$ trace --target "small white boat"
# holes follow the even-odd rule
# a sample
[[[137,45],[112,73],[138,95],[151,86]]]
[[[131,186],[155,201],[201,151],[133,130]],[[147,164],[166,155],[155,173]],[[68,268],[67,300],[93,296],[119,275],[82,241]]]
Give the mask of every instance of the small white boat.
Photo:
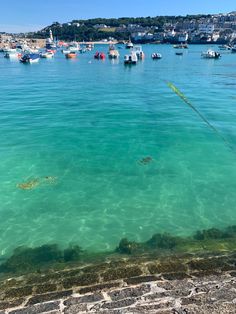
[[[110,59],[115,59],[119,58],[119,54],[120,55],[118,51],[119,50],[116,50],[114,45],[112,43],[109,47],[109,50],[108,55]]]
[[[38,54],[25,54],[20,60],[21,63],[37,63],[39,61],[40,55]]]
[[[125,55],[124,60],[124,64],[127,65],[137,64],[138,60],[137,54],[133,51],[128,55]]]
[[[152,55],[151,56],[153,60],[160,59],[162,58],[162,55],[159,53],[152,53]]]
[[[201,54],[202,58],[213,59],[219,59],[221,56],[222,55],[218,52],[214,51],[210,49],[208,50],[205,52],[204,52]]]
[[[10,59],[16,59],[21,57],[21,53],[19,52],[15,49],[9,49],[5,51],[5,53],[4,57]]]
[[[136,53],[137,57],[139,60],[143,60],[145,56],[144,51],[143,53],[142,46],[140,45],[137,45],[133,46],[133,47],[132,51]]]
[[[126,44],[126,49],[132,49],[133,48],[133,44],[130,39]]]
[[[42,52],[40,55],[41,58],[49,58],[47,59],[52,58],[54,57],[54,54],[51,52]]]

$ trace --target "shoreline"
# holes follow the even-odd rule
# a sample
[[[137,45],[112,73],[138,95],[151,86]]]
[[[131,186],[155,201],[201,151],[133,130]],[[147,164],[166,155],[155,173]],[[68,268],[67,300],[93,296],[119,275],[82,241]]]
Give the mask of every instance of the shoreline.
[[[0,314],[27,314],[46,313],[51,314],[100,313],[118,314],[127,313],[160,313],[164,314],[209,313],[233,313],[235,306],[236,294],[235,290],[236,282],[236,251],[229,254],[194,257],[196,256],[178,256],[174,258],[140,258],[134,259],[124,258],[119,261],[108,261],[104,263],[78,267],[72,266],[66,269],[55,271],[51,269],[46,272],[37,272],[23,276],[15,277],[1,282],[0,295]]]

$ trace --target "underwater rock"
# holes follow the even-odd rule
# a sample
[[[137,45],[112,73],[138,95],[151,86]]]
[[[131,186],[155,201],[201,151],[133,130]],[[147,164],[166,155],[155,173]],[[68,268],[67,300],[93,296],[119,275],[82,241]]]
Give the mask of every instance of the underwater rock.
[[[197,231],[196,234],[192,237],[196,240],[200,240],[215,239],[221,239],[230,238],[231,236],[230,230],[226,231],[222,231],[216,228],[206,229],[208,230]]]
[[[63,256],[62,252],[57,245],[44,245],[39,247],[33,248],[22,247],[15,249],[12,256],[7,259],[7,261],[0,265],[0,272],[17,272],[18,270],[25,271],[30,270],[28,269],[33,269],[47,263],[55,262],[59,262],[63,261]]]
[[[146,157],[145,157],[140,160],[139,159],[139,163],[145,165],[151,162],[152,161],[153,161],[152,157],[148,156]]]
[[[128,241],[128,239],[124,238],[120,241],[118,248],[117,246],[116,251],[117,252],[118,252],[122,254],[131,254],[135,252],[140,245],[141,244],[139,244],[135,242]]]
[[[79,260],[82,250],[79,246],[75,245],[76,246],[71,246],[64,250],[64,261],[66,262],[75,261]]]
[[[167,233],[162,234],[156,233],[158,234],[154,234],[151,239],[146,242],[146,245],[149,247],[153,248],[168,249],[173,249],[177,244],[177,238]]]

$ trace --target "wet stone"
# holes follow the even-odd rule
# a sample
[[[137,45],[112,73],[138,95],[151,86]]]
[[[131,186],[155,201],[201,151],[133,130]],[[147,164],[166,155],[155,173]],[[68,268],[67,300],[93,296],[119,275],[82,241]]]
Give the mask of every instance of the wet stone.
[[[36,294],[40,294],[49,292],[56,291],[57,289],[57,285],[55,284],[42,284],[44,285],[39,285],[35,287],[35,289],[34,293]]]
[[[82,275],[77,277],[65,278],[63,281],[63,285],[65,289],[72,288],[70,287],[77,286],[85,286],[98,283],[99,279],[99,278],[98,274],[85,274],[87,275]]]
[[[10,289],[5,292],[5,299],[18,298],[24,297],[28,296],[32,294],[33,288],[32,286],[26,286],[24,287],[14,288]]]
[[[123,280],[128,284],[137,284],[145,282],[149,282],[158,280],[158,277],[156,276],[141,276],[137,277],[133,277]]]
[[[123,299],[138,297],[150,292],[151,289],[149,285],[143,285],[138,287],[132,288],[128,288],[120,290],[113,291],[109,293],[109,295],[113,301],[115,301]]]
[[[77,292],[79,292],[81,294],[85,294],[89,292],[92,292],[104,290],[112,288],[120,287],[121,286],[121,282],[112,282],[114,283],[100,284],[91,286],[79,289]]]
[[[85,312],[87,312],[88,309],[86,304],[84,302],[83,304],[79,304],[70,306],[71,307],[66,307],[64,310],[64,314],[76,314],[80,313],[84,311]]]
[[[3,310],[19,306],[26,300],[23,298],[20,299],[15,299],[10,301],[0,302],[0,310],[2,310]],[[0,312],[0,314],[1,314],[1,311]]]
[[[134,267],[119,268],[115,269],[111,269],[108,271],[102,274],[103,277],[105,281],[115,280],[119,279],[123,279],[133,277],[142,275],[142,273],[141,269],[137,266],[132,266]]]
[[[101,307],[101,308],[106,309],[113,309],[118,308],[127,307],[135,303],[137,301],[134,299],[128,298],[130,299],[125,299],[113,302],[104,303]]]
[[[183,272],[177,272],[175,273],[167,273],[163,274],[163,278],[167,280],[179,280],[187,278],[189,278],[191,277],[187,274]]]
[[[52,293],[44,294],[31,297],[27,303],[27,305],[31,305],[43,302],[52,301],[50,300],[55,300],[68,297],[68,296],[72,295],[72,290],[66,290],[68,291],[64,291]]]
[[[79,303],[89,303],[98,302],[102,300],[103,300],[103,295],[100,293],[95,293],[93,294],[87,295],[80,297],[72,297],[64,301],[64,305],[66,306],[70,306],[75,305]]]
[[[21,309],[10,311],[9,314],[37,314],[51,311],[55,310],[59,310],[60,301],[54,301],[54,302],[44,303],[28,307]]]

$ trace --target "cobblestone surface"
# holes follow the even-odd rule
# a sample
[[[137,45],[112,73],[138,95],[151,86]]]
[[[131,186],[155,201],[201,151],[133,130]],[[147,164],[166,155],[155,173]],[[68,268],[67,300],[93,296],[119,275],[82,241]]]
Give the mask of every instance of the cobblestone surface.
[[[153,262],[145,261],[136,265],[122,266],[112,273],[110,264],[102,265],[100,271],[96,265],[95,277],[92,277],[93,269],[89,267],[42,275],[34,274],[32,278],[22,276],[18,278],[6,280],[0,283],[0,314],[84,314],[88,313],[113,314],[191,314],[236,314],[236,286],[235,255],[231,267],[226,266],[226,270],[219,269],[222,265],[225,269],[225,262],[215,263],[216,267],[211,270],[209,260],[205,265],[201,259],[193,262],[185,261],[194,270],[183,272],[186,266],[173,265],[174,272],[170,273],[172,263],[165,263],[161,266],[159,261]],[[203,274],[196,276],[196,270],[193,265],[199,270],[204,270]]]

